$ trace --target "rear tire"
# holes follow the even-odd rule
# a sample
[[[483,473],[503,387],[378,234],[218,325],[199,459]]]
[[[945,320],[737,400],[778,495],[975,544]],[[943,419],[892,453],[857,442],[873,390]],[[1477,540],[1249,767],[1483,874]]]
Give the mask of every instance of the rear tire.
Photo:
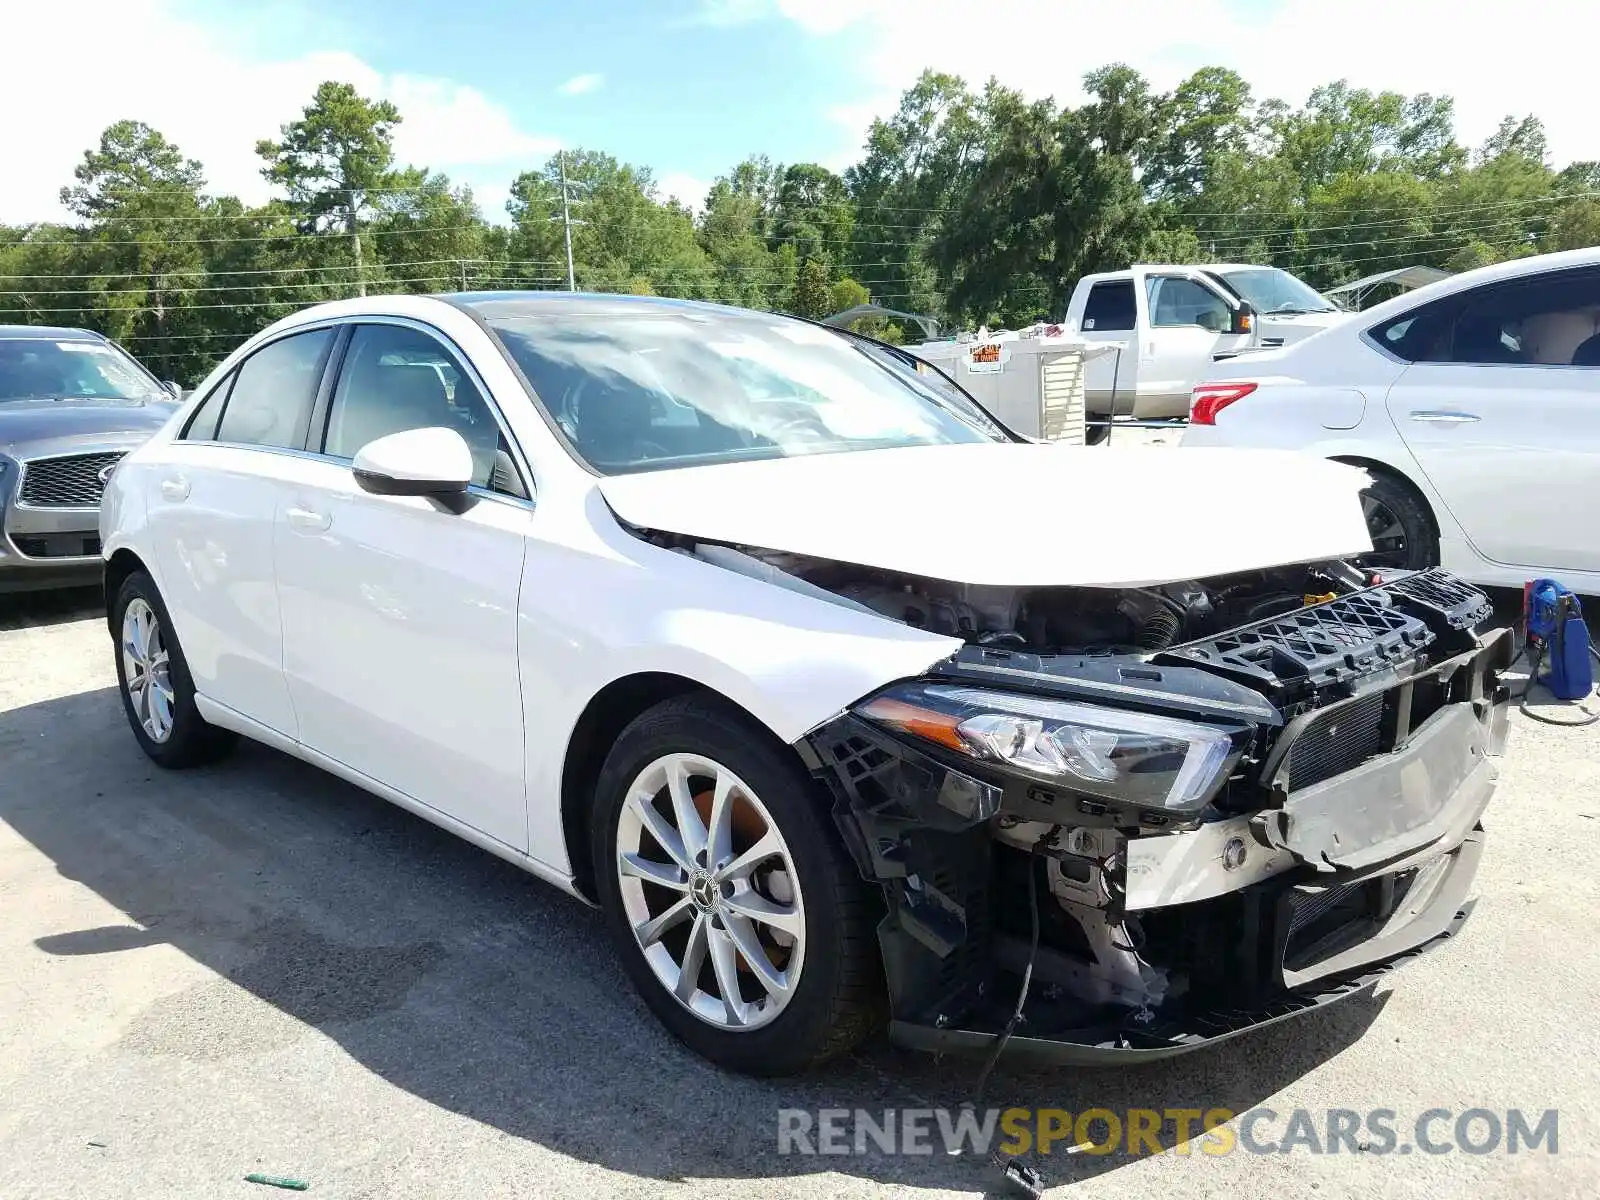
[[[1362,566],[1377,569],[1425,570],[1439,565],[1440,558],[1438,538],[1431,512],[1426,502],[1410,483],[1390,473],[1373,470],[1371,474],[1373,482],[1362,494],[1363,510],[1374,545],[1374,551],[1357,559]]]
[[[235,747],[236,735],[206,723],[196,707],[193,681],[169,615],[152,578],[141,570],[124,579],[113,602],[110,619],[116,639],[115,659],[123,707],[135,737],[148,757],[163,767],[181,769],[215,761]]]
[[[596,887],[613,941],[634,986],[662,1024],[684,1044],[723,1068],[770,1077],[802,1071],[850,1049],[883,1023],[883,985],[875,929],[881,902],[858,874],[832,826],[828,801],[787,748],[737,708],[707,696],[684,696],[664,701],[625,728],[600,771],[591,834]]]

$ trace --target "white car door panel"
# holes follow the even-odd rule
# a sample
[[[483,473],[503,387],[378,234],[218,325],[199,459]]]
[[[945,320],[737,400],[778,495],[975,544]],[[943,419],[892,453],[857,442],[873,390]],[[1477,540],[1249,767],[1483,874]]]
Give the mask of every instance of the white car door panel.
[[[282,670],[282,630],[273,575],[273,522],[277,496],[276,475],[284,456],[256,449],[201,443],[173,442],[152,466],[153,488],[148,500],[148,518],[163,583],[163,597],[181,638],[186,660],[199,693],[291,737],[296,729]]]
[[[370,495],[360,489],[347,465],[329,460],[300,460],[283,484],[275,541],[288,685],[304,744],[520,850],[527,840],[523,769],[523,715],[517,655],[516,609],[530,509],[484,496],[459,515],[427,498]]]
[[[274,539],[287,685],[304,745],[522,852],[527,845],[522,694],[517,656],[517,608],[532,504],[501,492],[527,492],[475,375],[435,335],[413,324],[356,324],[311,441],[320,452],[293,460],[281,475]],[[463,435],[473,455],[473,488],[452,499],[372,494],[358,485],[349,462],[369,442],[402,430],[437,426],[453,428]]]
[[[1600,530],[1593,518],[1600,505],[1600,370],[1590,368],[1420,363],[1409,367],[1388,394],[1389,411],[1399,434],[1474,546],[1487,558],[1504,564],[1557,569],[1600,570]]]
[[[200,694],[282,734],[294,737],[295,723],[282,670],[282,629],[273,572],[273,533],[280,471],[302,444],[335,333],[321,327],[277,339],[254,352],[216,386],[197,407],[180,439],[165,444],[152,468],[146,508],[164,586],[164,598],[182,640],[188,663]]]

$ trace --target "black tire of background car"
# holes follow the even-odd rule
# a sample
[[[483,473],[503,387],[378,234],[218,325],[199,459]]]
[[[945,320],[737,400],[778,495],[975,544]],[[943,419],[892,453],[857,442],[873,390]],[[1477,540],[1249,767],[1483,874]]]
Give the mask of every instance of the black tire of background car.
[[[770,1077],[798,1073],[845,1052],[886,1023],[886,997],[875,929],[882,914],[881,898],[862,881],[832,826],[829,799],[806,773],[792,751],[746,714],[713,696],[692,695],[667,700],[641,715],[622,732],[600,772],[591,838],[598,895],[612,939],[635,988],[665,1027],[689,1048],[722,1067],[745,1074]],[[667,993],[644,958],[623,911],[615,867],[617,823],[630,783],[655,759],[674,752],[702,754],[729,768],[753,789],[776,822],[792,856],[806,912],[806,956],[795,995],[771,1023],[747,1032],[720,1031],[695,1017]]]
[[[212,763],[232,750],[238,741],[235,734],[207,723],[196,708],[194,684],[168,611],[152,578],[142,571],[136,571],[125,579],[116,596],[112,611],[112,630],[116,639],[114,656],[123,706],[134,735],[147,756],[164,768],[179,769]],[[128,688],[120,640],[125,611],[134,598],[142,598],[156,614],[169,658],[169,677],[174,693],[172,734],[160,744],[149,737],[135,714]]]
[[[1438,536],[1427,503],[1409,483],[1389,473],[1372,471],[1372,483],[1364,492],[1390,511],[1400,525],[1405,541],[1405,562],[1386,561],[1374,562],[1370,565],[1417,571],[1438,567],[1440,558]]]

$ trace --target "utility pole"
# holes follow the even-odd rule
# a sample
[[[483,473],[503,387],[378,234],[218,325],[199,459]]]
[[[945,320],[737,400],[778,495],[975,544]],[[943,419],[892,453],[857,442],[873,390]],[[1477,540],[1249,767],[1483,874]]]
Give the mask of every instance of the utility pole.
[[[364,273],[363,252],[358,220],[359,201],[355,189],[349,191],[348,222],[348,230],[353,242],[356,280],[359,296],[363,297],[367,295]]]
[[[558,183],[561,194],[561,213],[559,217],[552,217],[551,220],[559,220],[563,223],[567,272],[568,292],[576,291],[571,231],[574,224],[581,224],[585,222],[573,220],[570,213],[570,205],[569,186],[565,170],[565,157],[564,150],[558,152]]]

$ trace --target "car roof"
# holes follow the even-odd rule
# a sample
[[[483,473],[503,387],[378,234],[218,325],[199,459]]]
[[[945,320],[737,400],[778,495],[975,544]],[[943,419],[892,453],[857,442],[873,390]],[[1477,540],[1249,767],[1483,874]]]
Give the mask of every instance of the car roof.
[[[107,340],[100,334],[83,328],[0,324],[0,339],[94,342],[103,342]]]
[[[777,315],[750,309],[709,302],[666,297],[559,291],[487,291],[440,294],[436,298],[489,319],[497,317],[529,315],[619,316],[626,315],[682,313],[747,318],[763,318]]]

